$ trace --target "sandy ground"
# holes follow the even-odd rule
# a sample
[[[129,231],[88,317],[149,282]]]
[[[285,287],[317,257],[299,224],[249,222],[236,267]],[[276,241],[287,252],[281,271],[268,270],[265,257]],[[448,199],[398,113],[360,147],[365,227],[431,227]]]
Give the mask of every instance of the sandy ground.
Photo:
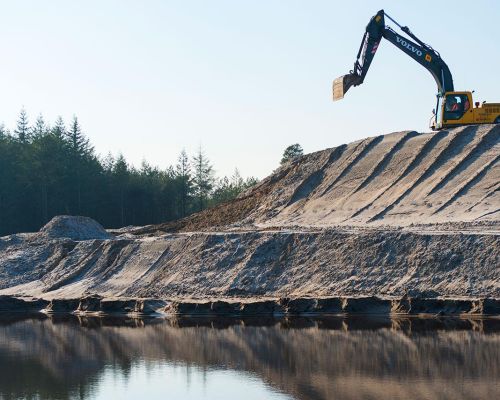
[[[77,217],[58,217],[37,233],[13,235],[0,238],[0,293],[42,296],[47,298],[80,296],[86,293],[97,293],[107,296],[182,297],[273,296],[400,295],[407,293],[424,293],[443,296],[500,297],[500,125],[482,125],[426,134],[409,131],[371,138],[304,156],[285,165],[234,201],[175,222],[152,226],[127,228],[106,232],[94,221]]]
[[[73,297],[92,292],[107,296],[169,297],[284,296],[383,295],[402,295],[406,293],[431,293],[449,296],[477,296],[500,297],[499,235],[490,233],[454,231],[437,232],[414,232],[403,230],[360,230],[352,229],[285,230],[242,232],[206,232],[167,234],[157,237],[75,241],[68,239],[44,240],[26,237],[8,246],[0,261],[0,293],[29,295],[47,297]]]
[[[178,231],[212,230],[216,227],[239,229],[243,226],[263,227],[290,226],[313,227],[328,227],[341,225],[372,226],[407,226],[413,224],[490,221],[498,222],[500,218],[500,125],[480,125],[424,134],[410,131],[372,137],[356,142],[306,155],[281,167],[255,187],[240,196],[237,200],[179,221],[131,230],[137,234],[153,234],[157,232]]]

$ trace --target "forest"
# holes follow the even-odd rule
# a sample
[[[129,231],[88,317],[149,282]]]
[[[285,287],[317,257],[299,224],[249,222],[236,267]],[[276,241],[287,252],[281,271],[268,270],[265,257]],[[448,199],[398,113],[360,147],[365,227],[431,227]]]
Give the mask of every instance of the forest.
[[[51,126],[40,115],[33,124],[29,123],[28,114],[22,109],[13,132],[0,125],[0,236],[13,233],[37,231],[55,215],[81,215],[90,217],[100,222],[106,228],[159,223],[184,217],[190,214],[232,199],[258,181],[254,178],[243,179],[236,168],[232,176],[216,177],[213,165],[201,147],[195,154],[190,156],[183,149],[175,164],[165,169],[160,169],[145,162],[138,168],[130,165],[122,154],[115,157],[110,154],[104,157],[99,156],[84,133],[76,116],[67,126],[60,116]]]

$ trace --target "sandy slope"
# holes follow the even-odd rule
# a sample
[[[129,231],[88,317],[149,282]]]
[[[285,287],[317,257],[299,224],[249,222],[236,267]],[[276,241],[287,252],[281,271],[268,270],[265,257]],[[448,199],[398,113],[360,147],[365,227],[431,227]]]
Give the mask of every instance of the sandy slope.
[[[476,233],[467,234],[452,232],[437,234],[396,231],[363,231],[331,229],[314,231],[282,231],[168,234],[157,238],[143,238],[87,241],[25,239],[9,247],[0,260],[0,294],[23,294],[47,297],[74,297],[89,292],[110,296],[174,297],[277,296],[313,296],[378,294],[403,295],[407,290],[411,293],[428,292],[451,296],[479,296],[500,297],[499,235]]]
[[[0,292],[51,297],[69,297],[91,292],[112,296],[304,296],[420,293],[424,292],[450,296],[500,296],[500,125],[482,125],[429,134],[404,132],[375,137],[307,155],[281,167],[258,185],[234,201],[176,222],[114,231],[113,238],[92,221],[60,218],[50,223],[38,233],[17,235],[0,238]]]
[[[436,133],[419,134],[413,131],[396,133],[367,138],[360,141],[310,154],[281,167],[255,187],[242,195],[238,200],[176,222],[139,229],[135,233],[153,233],[157,231],[190,231],[202,229],[212,229],[217,226],[256,224],[260,227],[279,226],[328,226],[339,225],[376,226],[401,226],[416,224],[470,221],[500,221],[500,125],[481,125],[453,129]]]

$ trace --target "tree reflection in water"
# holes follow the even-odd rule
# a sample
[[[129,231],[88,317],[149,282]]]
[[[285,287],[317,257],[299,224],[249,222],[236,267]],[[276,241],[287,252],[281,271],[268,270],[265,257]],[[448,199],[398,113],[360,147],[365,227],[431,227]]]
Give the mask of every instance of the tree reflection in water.
[[[493,319],[438,319],[340,318],[260,318],[250,319],[220,318],[215,319],[193,318],[166,319],[88,318],[72,316],[42,316],[22,317],[5,315],[0,318],[0,397],[5,399],[30,398],[54,399],[108,397],[110,393],[136,397],[139,392],[146,398],[174,398],[182,393],[189,393],[196,398],[237,398],[241,400],[255,396],[277,399],[425,399],[429,398],[484,399],[500,398],[500,321]]]

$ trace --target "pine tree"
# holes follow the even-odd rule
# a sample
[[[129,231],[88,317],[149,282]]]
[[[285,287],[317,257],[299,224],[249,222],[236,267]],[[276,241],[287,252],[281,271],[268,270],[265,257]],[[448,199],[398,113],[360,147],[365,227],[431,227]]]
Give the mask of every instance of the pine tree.
[[[234,198],[234,187],[227,176],[222,177],[224,178],[219,179],[213,192],[212,197],[212,205],[216,205],[220,203],[228,201]]]
[[[111,153],[112,152],[108,152],[108,154],[102,159],[101,159],[100,163],[102,166],[105,172],[112,172],[115,163],[115,159]]]
[[[25,143],[29,141],[30,137],[29,126],[28,117],[26,111],[23,106],[20,112],[18,121],[17,122],[17,126],[14,132],[21,143]]]
[[[179,156],[175,171],[175,176],[179,183],[179,187],[180,191],[179,195],[180,203],[180,213],[181,217],[185,217],[187,214],[189,200],[191,196],[192,190],[192,183],[191,168],[188,156],[184,148],[182,150]]]
[[[199,211],[203,210],[206,207],[207,201],[214,185],[214,172],[213,167],[207,157],[204,153],[201,146],[200,147],[198,153],[193,158],[193,166],[194,172],[193,183],[194,193],[198,203],[198,207]]]
[[[76,204],[76,212],[81,215],[82,209],[82,187],[87,167],[87,162],[92,160],[93,149],[90,144],[89,141],[82,132],[76,116],[75,115],[69,128],[65,133],[67,146],[69,147],[70,153],[70,165],[69,167],[70,173],[73,177],[72,187],[73,187],[72,191],[74,194],[74,200]]]
[[[52,134],[59,138],[59,139],[63,139],[66,135],[66,130],[64,122],[61,116],[58,116],[54,125],[52,129],[51,130]]]
[[[70,148],[76,156],[85,157],[89,155],[93,150],[89,142],[88,138],[86,138],[82,132],[76,116],[74,116],[71,124],[69,129],[66,133],[67,138],[68,142]]]
[[[240,192],[244,189],[244,181],[240,174],[239,170],[236,167],[233,174],[231,177],[231,184],[234,189],[239,193]]]
[[[43,114],[40,114],[35,122],[35,124],[32,129],[33,136],[36,137],[41,137],[45,135],[49,130],[49,129],[46,124],[42,115]]]
[[[5,128],[4,124],[0,124],[0,140],[5,139],[9,136],[9,131]]]
[[[291,145],[286,148],[284,152],[281,160],[281,164],[283,164],[294,159],[303,155],[303,150],[300,144],[296,143]]]
[[[123,155],[121,153],[115,161],[113,168],[113,173],[116,182],[118,186],[119,206],[120,214],[120,221],[121,227],[125,225],[126,218],[125,197],[129,181],[130,173],[128,165]]]
[[[63,213],[84,215],[94,218],[107,227],[117,227],[132,223],[140,225],[169,221],[214,204],[232,199],[257,180],[253,178],[243,180],[237,169],[231,176],[215,181],[213,167],[201,148],[194,158],[190,158],[183,150],[174,166],[161,170],[144,162],[138,170],[130,166],[122,155],[115,159],[110,155],[100,160],[96,157],[88,140],[83,134],[77,119],[73,120],[70,127],[66,128],[62,118],[58,118],[50,129],[40,115],[33,126],[29,127],[26,113],[23,109],[15,134],[10,135],[9,131],[0,123],[0,236],[16,232],[36,231],[52,217]]]

